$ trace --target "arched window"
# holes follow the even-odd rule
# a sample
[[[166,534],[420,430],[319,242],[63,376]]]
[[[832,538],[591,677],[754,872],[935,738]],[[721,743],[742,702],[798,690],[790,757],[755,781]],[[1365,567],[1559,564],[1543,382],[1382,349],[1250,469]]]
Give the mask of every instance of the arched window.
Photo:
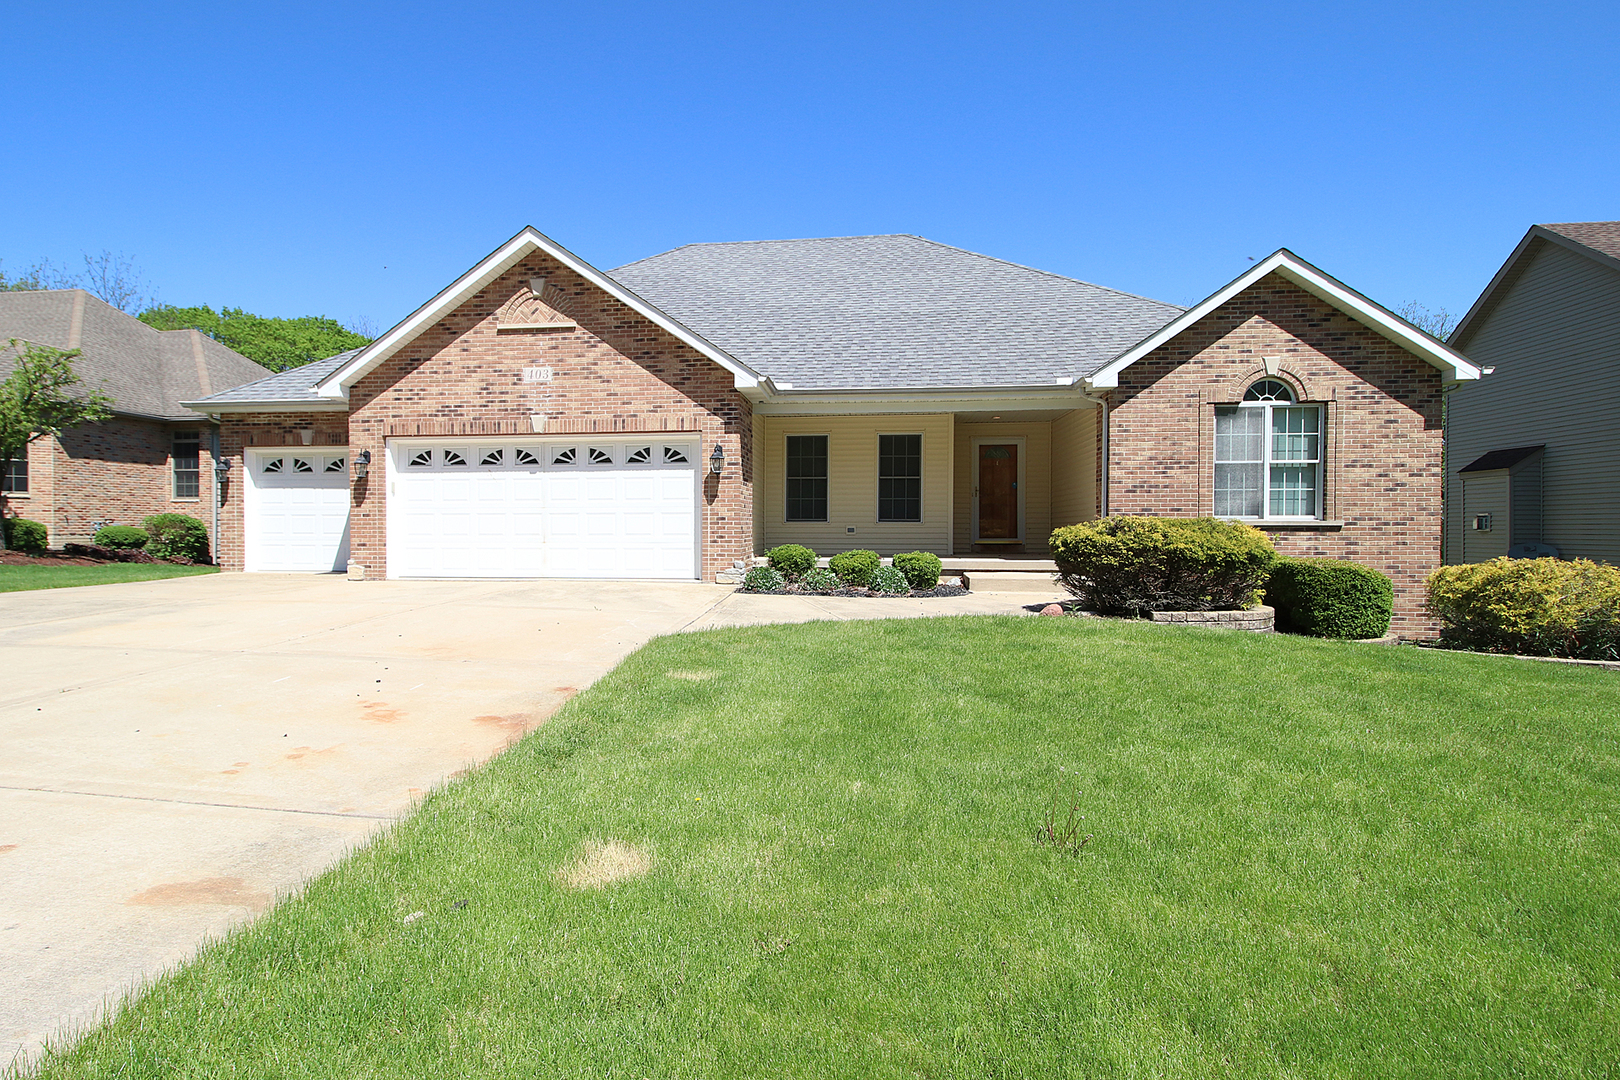
[[[1293,392],[1287,384],[1280,380],[1266,377],[1249,387],[1242,399],[1246,402],[1281,402],[1290,403],[1295,400]]]
[[[1321,518],[1322,494],[1322,407],[1297,404],[1295,394],[1286,382],[1275,378],[1263,378],[1249,387],[1238,405],[1216,407],[1215,435],[1214,515],[1258,520]]]

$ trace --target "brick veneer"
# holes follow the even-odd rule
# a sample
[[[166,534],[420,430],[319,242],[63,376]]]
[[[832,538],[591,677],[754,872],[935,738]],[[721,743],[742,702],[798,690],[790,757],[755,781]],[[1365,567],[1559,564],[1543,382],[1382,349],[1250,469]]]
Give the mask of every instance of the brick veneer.
[[[1441,372],[1286,280],[1272,274],[1121,373],[1119,388],[1108,393],[1108,514],[1208,515],[1213,512],[1214,406],[1237,401],[1250,383],[1265,375],[1264,357],[1274,358],[1302,401],[1325,404],[1324,518],[1341,527],[1267,528],[1279,551],[1291,555],[1351,559],[1390,575],[1395,589],[1394,631],[1409,636],[1431,635],[1437,627],[1423,609],[1425,576],[1441,562]]]
[[[103,423],[70,429],[58,437],[45,436],[28,445],[29,493],[6,498],[6,515],[38,520],[48,528],[48,543],[55,548],[69,542],[87,542],[93,535],[97,520],[137,526],[150,514],[185,513],[211,526],[213,469],[210,453],[210,425],[200,417],[196,423],[170,423],[116,415]],[[175,431],[196,431],[200,437],[199,498],[179,499],[173,496],[171,451]]]
[[[735,391],[732,374],[544,254],[533,253],[402,348],[351,388],[349,413],[226,414],[222,424],[222,449],[240,469],[242,445],[296,445],[298,428],[316,427],[315,442],[349,446],[351,456],[370,450],[374,473],[351,485],[350,552],[372,578],[386,576],[386,485],[382,482],[385,441],[391,437],[419,435],[531,434],[539,416],[547,433],[688,431],[701,434],[704,459],[718,441],[728,462],[720,478],[710,475],[703,460],[701,575],[707,581],[734,560],[752,557],[752,415],[748,401]],[[578,324],[575,328],[501,329],[496,314],[512,299],[526,295],[531,277],[545,277],[544,301]],[[222,547],[226,569],[241,569],[241,492],[229,489]],[[523,383],[523,368],[544,365],[554,370],[551,383]]]

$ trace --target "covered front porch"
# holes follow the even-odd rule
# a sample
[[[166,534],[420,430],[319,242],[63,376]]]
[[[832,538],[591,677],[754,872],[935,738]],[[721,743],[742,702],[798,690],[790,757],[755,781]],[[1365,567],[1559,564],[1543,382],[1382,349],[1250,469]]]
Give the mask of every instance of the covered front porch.
[[[756,554],[787,543],[804,544],[825,555],[862,547],[884,555],[922,549],[947,557],[1045,556],[1052,528],[1098,517],[1098,407],[1088,402],[1071,408],[801,415],[757,415],[754,419],[754,531]]]

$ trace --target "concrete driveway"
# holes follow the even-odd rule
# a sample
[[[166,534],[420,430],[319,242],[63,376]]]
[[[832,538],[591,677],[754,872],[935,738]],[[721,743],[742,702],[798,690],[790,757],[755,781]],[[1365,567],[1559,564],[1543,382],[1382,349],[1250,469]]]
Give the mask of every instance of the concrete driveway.
[[[438,782],[502,749],[645,641],[697,622],[731,590],[694,583],[598,582],[350,582],[336,577],[236,575],[0,595],[0,948],[0,1063],[31,1052],[48,1036],[84,1025],[121,992],[192,954],[199,941],[251,917],[355,847]]]

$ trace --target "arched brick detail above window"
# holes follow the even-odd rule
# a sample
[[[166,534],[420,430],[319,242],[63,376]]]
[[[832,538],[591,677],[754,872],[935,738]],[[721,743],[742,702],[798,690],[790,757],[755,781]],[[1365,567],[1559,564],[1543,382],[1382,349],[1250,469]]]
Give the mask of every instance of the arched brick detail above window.
[[[1327,400],[1333,395],[1314,386],[1312,381],[1293,368],[1285,361],[1271,364],[1261,363],[1237,376],[1216,383],[1210,392],[1208,400],[1214,404],[1235,404],[1241,401],[1249,387],[1266,378],[1278,379],[1289,385],[1299,402],[1318,402]]]

